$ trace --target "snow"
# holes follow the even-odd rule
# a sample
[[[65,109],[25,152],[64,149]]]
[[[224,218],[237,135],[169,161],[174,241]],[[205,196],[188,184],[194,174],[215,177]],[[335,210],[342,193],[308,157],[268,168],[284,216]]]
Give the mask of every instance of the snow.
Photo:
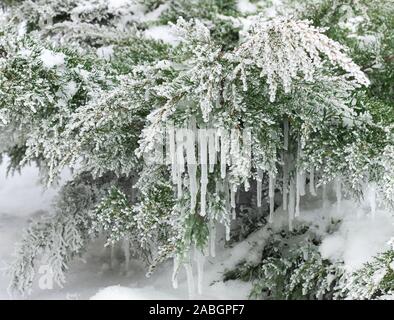
[[[257,6],[249,1],[250,0],[238,0],[237,4],[237,8],[241,13],[245,13],[245,14],[249,13],[253,13],[257,11]]]
[[[377,210],[375,218],[371,218],[362,208],[356,206],[348,201],[343,201],[342,207],[346,207],[347,214],[344,217],[338,231],[326,237],[323,241],[320,247],[320,251],[323,257],[335,261],[343,261],[347,270],[355,270],[360,267],[378,253],[383,251],[389,249],[388,242],[394,233],[394,218],[390,213],[383,211]]]
[[[171,45],[176,46],[180,41],[179,37],[175,34],[172,27],[168,25],[161,25],[157,26],[153,26],[144,31],[144,37],[156,40],[160,40],[165,43]]]
[[[178,298],[166,292],[158,292],[154,287],[150,286],[142,288],[133,288],[123,287],[119,285],[114,286],[110,286],[101,290],[89,299],[92,300],[168,300],[166,299],[173,300]]]
[[[186,273],[187,281],[188,295],[189,299],[193,299],[195,295],[195,287],[193,271],[192,265],[189,263],[188,263],[184,265],[184,266]]]
[[[155,9],[153,11],[147,12],[142,16],[140,17],[139,21],[142,22],[147,22],[154,21],[158,20],[162,13],[168,9],[170,4],[171,3],[167,2],[160,5]]]
[[[391,212],[376,208],[376,214],[373,220],[370,214],[370,207],[368,198],[362,203],[356,203],[347,199],[342,199],[340,212],[337,211],[335,188],[331,191],[327,187],[327,205],[324,210],[321,205],[322,188],[318,188],[319,197],[314,197],[307,192],[301,203],[302,215],[296,219],[288,213],[294,214],[295,198],[295,182],[293,178],[290,184],[289,205],[289,212],[285,212],[281,207],[276,209],[272,224],[268,224],[250,235],[247,239],[231,246],[225,246],[225,227],[221,225],[214,226],[217,241],[211,249],[211,256],[195,256],[192,264],[188,267],[189,281],[193,280],[190,291],[194,299],[246,299],[251,289],[251,282],[234,281],[220,282],[224,271],[233,268],[241,261],[252,263],[258,262],[265,244],[271,233],[285,227],[291,217],[291,224],[301,222],[310,223],[310,228],[323,237],[320,251],[323,257],[335,261],[344,261],[345,267],[349,270],[357,269],[365,262],[369,261],[373,256],[389,247],[394,233],[394,218]],[[122,245],[115,246],[113,251],[103,246],[104,242],[97,241],[91,244],[83,258],[75,260],[71,265],[65,286],[61,289],[56,287],[51,290],[39,290],[35,284],[33,294],[27,299],[119,299],[123,300],[136,299],[185,299],[189,297],[186,271],[184,267],[175,265],[177,272],[177,290],[172,286],[174,266],[171,260],[159,266],[154,274],[149,278],[145,278],[146,271],[138,261],[131,257],[129,261],[129,272],[125,271],[125,262],[117,258],[124,255]],[[21,175],[5,178],[5,163],[0,168],[0,240],[2,245],[0,249],[0,269],[10,260],[14,244],[20,238],[21,229],[25,227],[29,218],[41,209],[47,210],[56,191],[51,189],[44,192],[38,184],[38,170],[34,166],[23,169]],[[9,299],[6,289],[8,284],[7,276],[0,276],[0,298]],[[337,231],[327,235],[327,228],[332,218],[343,220]],[[112,267],[108,262],[112,251]],[[394,261],[389,267],[394,268]]]
[[[115,10],[123,7],[130,3],[130,1],[128,0],[108,0],[108,8],[111,10]]]
[[[113,54],[113,45],[109,45],[111,46],[104,46],[97,49],[97,55],[101,58],[105,60],[110,60]]]
[[[37,167],[33,166],[23,168],[20,173],[16,173],[12,176],[6,176],[6,169],[8,160],[6,157],[0,167],[0,214],[12,215],[12,217],[25,217],[30,215],[35,212],[49,209],[53,198],[56,195],[57,189],[53,188],[45,190],[39,183],[40,176]]]
[[[43,64],[43,66],[49,69],[56,67],[58,67],[64,65],[65,61],[65,55],[62,53],[57,53],[47,49],[43,49],[41,53],[40,58]]]
[[[27,225],[29,219],[40,215],[49,210],[51,206],[53,199],[56,195],[58,190],[57,186],[45,190],[39,183],[40,176],[37,168],[33,165],[21,169],[20,173],[16,173],[13,175],[6,176],[6,170],[8,163],[8,158],[5,157],[0,165],[0,267],[0,299],[6,299],[9,297],[7,292],[8,280],[3,274],[8,263],[12,257],[16,242],[20,240],[21,232]],[[61,183],[67,180],[70,174],[66,171],[63,171]]]

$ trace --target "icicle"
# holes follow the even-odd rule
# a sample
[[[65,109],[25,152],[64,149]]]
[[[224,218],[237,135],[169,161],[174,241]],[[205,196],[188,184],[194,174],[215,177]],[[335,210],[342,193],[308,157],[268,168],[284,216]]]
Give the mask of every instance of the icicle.
[[[182,175],[180,171],[178,169],[177,171],[177,189],[178,199],[180,199],[181,198],[183,194],[182,185]]]
[[[201,295],[202,294],[203,280],[204,266],[205,258],[204,256],[199,250],[195,249],[194,253],[194,258],[196,262],[197,268],[197,290],[199,295]]]
[[[200,207],[201,209],[200,214],[203,216],[207,215],[206,214],[206,196],[208,180],[207,155],[207,133],[206,129],[200,129],[200,153],[201,175],[201,189],[200,193],[201,199]]]
[[[297,199],[296,206],[296,211],[295,215],[299,217],[300,211],[300,196],[306,195],[305,194],[305,185],[306,179],[304,171],[299,167],[301,164],[301,160],[303,152],[302,150],[301,139],[302,138],[298,137],[298,144],[297,159],[297,163],[296,184],[296,195]]]
[[[235,199],[236,193],[237,190],[235,186],[232,186],[231,189],[231,208],[235,208],[236,207],[236,203]]]
[[[295,209],[295,196],[296,198],[295,191],[295,184],[294,179],[291,179],[289,189],[289,193],[288,210],[289,230],[292,231],[293,231],[293,224]]]
[[[289,122],[287,118],[285,118],[284,121],[284,150],[288,150],[289,133]]]
[[[261,207],[261,203],[262,191],[262,182],[259,178],[257,181],[257,207]]]
[[[283,171],[282,190],[282,194],[283,200],[282,206],[285,211],[287,210],[288,196],[288,187],[289,173],[288,164],[287,153],[283,153]]]
[[[274,194],[275,182],[275,177],[273,173],[269,173],[269,202],[270,206],[269,221],[271,223],[273,222],[274,204],[274,198],[275,192]]]
[[[270,199],[269,203],[270,207],[269,222],[272,223],[273,221],[274,206],[274,202],[273,198],[270,198]]]
[[[178,257],[175,256],[173,259],[173,266],[172,281],[172,285],[174,289],[177,289],[178,287],[178,275],[179,265],[180,265]]]
[[[186,130],[182,129],[177,129],[176,132],[176,159],[180,173],[183,173],[185,169],[184,150],[184,138],[185,136],[184,131]]]
[[[195,294],[195,285],[194,280],[193,271],[192,267],[190,263],[186,263],[188,264],[184,264],[184,265],[186,272],[188,288],[188,291],[189,299],[193,299],[193,298]]]
[[[275,179],[275,175],[273,173],[269,173],[269,198],[273,198],[274,196]]]
[[[296,204],[295,215],[297,218],[300,214],[300,204],[301,196],[305,194],[305,176],[303,172],[298,169],[297,168],[296,181]]]
[[[371,211],[371,214],[372,218],[375,218],[376,212],[376,185],[375,183],[371,183],[369,187],[369,199]]]
[[[172,169],[172,179],[174,184],[178,183],[177,182],[177,166],[176,155],[175,136],[174,129],[171,125],[167,128],[168,134],[168,141],[169,159]]]
[[[221,131],[220,129],[216,129],[215,134],[215,151],[216,153],[220,152],[220,143]]]
[[[188,168],[190,196],[191,200],[191,209],[193,212],[196,205],[196,199],[198,190],[197,177],[196,178],[197,172],[197,168],[195,152],[195,136],[193,130],[188,130],[187,133],[186,148],[187,168]]]
[[[251,131],[248,129],[244,129],[243,132],[243,157],[249,172],[250,172],[251,165],[252,149],[251,144],[252,146],[252,138]],[[245,185],[245,191],[248,191],[248,180],[246,180]]]
[[[229,185],[228,180],[227,178],[224,179],[223,188],[225,193],[226,211],[229,212],[230,212],[231,208],[230,197],[231,199],[230,193],[230,189]]]
[[[296,202],[295,213],[295,217],[299,217],[300,215],[300,198],[299,181],[299,175],[297,175],[296,180],[297,180],[296,185]]]
[[[309,188],[311,195],[316,196],[315,183],[315,179],[314,170],[313,166],[310,170],[310,174],[309,175],[310,179],[309,184]]]
[[[229,241],[230,239],[230,225],[227,225],[226,223],[225,228],[225,237],[226,241]]]
[[[239,130],[233,129],[231,130],[230,139],[230,153],[231,165],[236,166],[238,165],[238,160],[240,157],[240,151]]]
[[[337,204],[337,209],[338,213],[339,213],[341,209],[342,193],[342,185],[341,180],[338,176],[335,181],[335,188]]]
[[[210,234],[210,253],[212,257],[215,257],[216,253],[216,227],[214,223],[213,222],[211,227]]]
[[[232,218],[233,220],[236,219],[236,213],[235,209],[236,207],[236,203],[237,187],[236,186],[232,186],[231,189],[231,208]]]
[[[323,208],[327,208],[328,206],[327,188],[327,187],[326,183],[323,183],[322,190],[322,196]]]
[[[214,172],[214,166],[216,163],[216,152],[215,139],[216,141],[215,134],[215,130],[213,129],[208,129],[207,131],[208,149],[209,167],[209,171],[210,173]]]
[[[227,156],[227,155],[229,151],[229,139],[227,131],[225,129],[221,129],[221,151],[220,155],[221,177],[223,180],[226,176]]]
[[[183,194],[182,185],[182,173],[183,173],[185,169],[184,148],[184,130],[182,129],[177,129],[176,132],[176,149],[177,175],[178,197],[179,198],[181,198]]]
[[[304,170],[301,170],[300,175],[300,181],[299,185],[300,191],[300,196],[304,196],[306,193],[306,187],[305,189],[306,183],[306,175]]]
[[[261,169],[258,169],[257,172],[257,179],[256,177],[257,185],[257,207],[261,207],[262,189],[262,182],[263,174]]]

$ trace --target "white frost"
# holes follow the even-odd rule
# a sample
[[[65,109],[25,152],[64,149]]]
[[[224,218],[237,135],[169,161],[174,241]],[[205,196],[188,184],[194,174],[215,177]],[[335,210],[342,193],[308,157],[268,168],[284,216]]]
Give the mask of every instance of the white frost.
[[[65,56],[63,53],[59,53],[55,52],[45,49],[43,49],[41,53],[40,58],[43,64],[43,66],[49,69],[56,67],[58,67],[64,65],[65,61]]]

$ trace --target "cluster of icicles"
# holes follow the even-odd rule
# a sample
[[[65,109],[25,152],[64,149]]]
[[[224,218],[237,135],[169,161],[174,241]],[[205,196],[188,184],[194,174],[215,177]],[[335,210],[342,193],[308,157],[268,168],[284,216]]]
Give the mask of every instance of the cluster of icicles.
[[[237,184],[230,185],[226,177],[227,173],[227,165],[238,170],[243,170],[244,176],[249,176],[251,164],[251,135],[249,130],[243,130],[242,140],[240,130],[235,129],[231,130],[221,129],[176,129],[171,127],[167,128],[168,137],[166,145],[168,152],[168,159],[172,169],[172,179],[177,188],[178,199],[183,196],[183,175],[187,169],[189,181],[190,202],[191,210],[193,213],[197,204],[197,197],[199,189],[200,191],[200,200],[199,215],[206,216],[207,198],[208,174],[214,172],[216,163],[219,163],[220,169],[220,174],[223,184],[218,184],[217,188],[228,191],[231,208],[235,210],[236,202],[235,197],[237,190]],[[197,181],[197,167],[200,166],[200,182]],[[245,189],[249,188],[248,183],[245,183]],[[196,144],[198,148],[198,155],[196,155]]]
[[[200,206],[199,215],[206,216],[208,175],[213,172],[218,161],[222,182],[217,182],[216,186],[227,192],[227,202],[228,214],[235,220],[236,195],[238,186],[229,184],[227,169],[228,165],[233,171],[238,165],[246,176],[249,176],[251,165],[251,133],[246,129],[241,138],[240,130],[212,129],[177,129],[170,126],[167,130],[166,146],[168,163],[172,168],[172,179],[177,188],[177,192],[179,199],[183,194],[183,174],[187,171],[189,179],[189,187],[191,208],[192,212],[196,210],[198,190],[200,189]],[[316,196],[315,181],[315,171],[313,167],[307,171],[300,168],[296,168],[295,176],[290,177],[288,149],[289,145],[289,122],[284,120],[284,128],[282,194],[282,207],[288,214],[289,231],[293,231],[293,220],[300,215],[300,200],[306,193],[306,178],[309,173],[309,191],[311,195]],[[276,177],[274,173],[268,172],[269,223],[273,222]],[[194,259],[197,265],[197,285],[198,293],[202,294],[202,287],[204,256],[199,250],[194,249]],[[190,297],[194,296],[195,288],[192,265],[191,262],[184,264],[186,272]],[[257,207],[261,207],[263,171],[257,169]],[[341,178],[336,178],[334,184],[338,210],[340,209],[342,198],[342,187]],[[210,256],[215,257],[216,229],[211,229],[209,250]],[[177,287],[177,274],[180,265],[178,259],[174,257],[173,287]],[[322,198],[323,208],[328,207],[327,184],[322,184]],[[370,197],[371,213],[374,217],[376,209],[376,201],[374,192]],[[302,157],[302,150],[300,141],[298,141],[297,157]],[[226,241],[230,236],[230,226],[226,224]],[[197,178],[197,169],[200,165],[200,182]],[[249,187],[248,181],[245,181],[245,190],[247,191]]]

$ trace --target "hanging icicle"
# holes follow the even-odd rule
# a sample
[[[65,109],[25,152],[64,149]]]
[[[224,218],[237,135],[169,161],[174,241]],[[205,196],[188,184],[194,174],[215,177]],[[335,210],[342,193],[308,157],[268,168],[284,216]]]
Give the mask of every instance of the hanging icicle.
[[[301,167],[301,161],[303,153],[300,135],[298,138],[297,164],[296,183],[296,197],[297,195],[296,211],[295,215],[299,217],[300,211],[300,196],[306,195],[305,194],[305,188],[306,178],[304,170]]]
[[[306,174],[304,170],[301,170],[300,173],[300,181],[299,185],[300,191],[300,196],[304,196],[306,193],[306,187],[305,189],[306,183]]]
[[[275,184],[275,176],[271,171],[269,174],[269,193],[268,191],[269,199],[270,210],[269,217],[269,222],[272,223],[273,221],[274,206]]]
[[[283,201],[282,206],[285,211],[287,210],[288,196],[289,171],[288,164],[288,157],[287,152],[284,152],[283,155],[283,170],[282,189],[282,198],[283,196],[282,203]]]
[[[337,204],[337,212],[339,213],[341,209],[342,195],[342,185],[341,178],[339,177],[337,177],[335,181],[335,189]]]
[[[236,186],[231,186],[231,208],[235,208],[236,206],[236,198],[235,200],[237,190]]]
[[[215,129],[215,152],[218,153],[220,152],[220,141],[221,133],[221,129]]]
[[[177,182],[177,170],[176,151],[175,136],[174,127],[170,126],[169,125],[167,129],[168,135],[168,143],[167,148],[169,152],[169,161],[171,165],[172,171],[172,180],[175,185]]]
[[[227,130],[223,129],[220,130],[221,144],[220,162],[221,170],[221,177],[223,180],[226,176],[227,157],[228,155],[230,145],[229,138]]]
[[[313,166],[310,170],[309,179],[310,179],[309,184],[309,188],[311,195],[316,196],[315,183],[315,171]]]
[[[226,210],[228,214],[229,216],[232,208],[231,205],[231,194],[230,187],[227,176],[224,181],[225,198],[226,204]],[[230,239],[230,222],[227,222],[225,225],[225,237],[226,241],[229,241]]]
[[[252,147],[251,149],[252,142],[252,138],[251,131],[248,129],[244,129],[243,132],[243,151],[242,149],[244,161],[246,162],[247,170],[250,174],[251,167]],[[250,187],[249,181],[247,178],[244,183],[244,187],[246,192],[248,191]]]
[[[191,209],[193,212],[196,205],[196,199],[198,191],[197,174],[197,166],[195,152],[195,136],[193,130],[187,130],[186,145],[186,151],[187,165],[189,180],[189,184],[191,204]]]
[[[239,134],[239,130],[233,129],[232,128],[230,135],[230,155],[231,165],[237,165],[238,160],[240,157],[240,147]]]
[[[292,231],[293,231],[293,223],[295,212],[295,202],[296,194],[294,178],[290,180],[289,192],[288,211],[289,230]]]
[[[295,217],[301,216],[300,215],[300,206],[301,196],[305,194],[305,180],[303,174],[300,169],[297,169],[296,180],[296,200]]]
[[[182,173],[183,173],[185,169],[184,150],[184,131],[185,130],[177,128],[175,133],[176,137],[176,151],[177,175],[176,173],[177,178],[178,194],[178,198],[181,198],[183,194],[182,185]]]
[[[284,150],[288,151],[286,150],[288,150],[289,140],[289,123],[288,118],[285,118],[284,121],[283,126],[284,124],[284,146],[283,144]]]
[[[200,151],[200,155],[201,177],[201,187],[200,194],[201,198],[200,205],[200,215],[205,217],[206,213],[206,198],[208,179],[208,170],[207,147],[207,133],[206,129],[200,129],[199,133]]]
[[[188,288],[188,295],[190,300],[194,298],[195,292],[195,285],[194,280],[193,271],[192,267],[190,263],[186,263],[188,264],[184,264],[184,266],[186,273]]]
[[[230,225],[227,225],[226,223],[225,228],[225,237],[226,241],[230,241]]]
[[[257,207],[261,207],[262,191],[262,185],[263,173],[261,169],[257,169],[257,176],[256,180],[257,184],[257,196],[256,194],[257,200]]]
[[[211,174],[214,170],[214,166],[216,163],[216,144],[215,146],[216,140],[216,133],[214,129],[209,129],[207,130],[208,150],[209,167],[209,171]]]
[[[231,188],[231,207],[232,219],[235,220],[236,218],[236,204],[237,188],[234,184]]]
[[[228,181],[228,178],[225,178],[223,182],[223,187],[225,195],[226,209],[227,212],[230,212],[231,208],[231,202],[230,189]]]

